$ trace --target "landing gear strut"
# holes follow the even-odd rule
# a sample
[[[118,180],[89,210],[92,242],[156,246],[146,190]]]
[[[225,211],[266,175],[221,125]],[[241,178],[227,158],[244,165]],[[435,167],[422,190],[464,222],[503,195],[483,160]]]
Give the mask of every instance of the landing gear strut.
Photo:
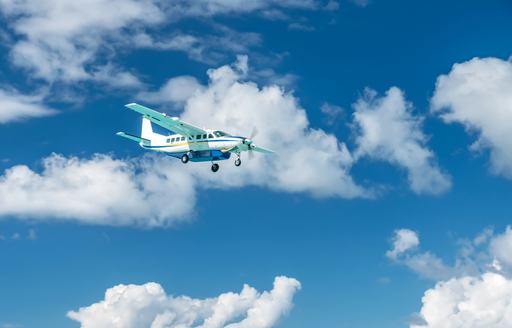
[[[183,154],[185,155],[182,155],[181,160],[183,164],[186,164],[189,160],[189,156],[187,154]]]
[[[241,159],[238,157],[235,161],[234,163],[236,167],[237,165],[237,167],[241,165]]]
[[[211,167],[212,172],[217,172],[219,168],[219,165],[217,163],[213,163]]]

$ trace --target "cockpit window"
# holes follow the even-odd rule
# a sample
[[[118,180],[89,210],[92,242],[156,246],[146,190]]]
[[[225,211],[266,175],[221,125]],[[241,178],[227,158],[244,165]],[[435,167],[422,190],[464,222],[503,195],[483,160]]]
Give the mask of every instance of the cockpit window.
[[[213,134],[217,137],[229,136],[230,135],[222,131],[214,131]]]

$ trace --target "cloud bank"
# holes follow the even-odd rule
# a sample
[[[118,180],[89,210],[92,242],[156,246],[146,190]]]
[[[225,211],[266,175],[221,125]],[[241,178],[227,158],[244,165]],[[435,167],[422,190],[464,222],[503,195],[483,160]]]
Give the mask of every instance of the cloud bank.
[[[305,111],[293,94],[276,85],[259,86],[247,79],[248,65],[246,56],[240,56],[235,64],[208,70],[209,83],[203,86],[197,79],[187,76],[171,78],[160,90],[144,94],[153,102],[183,107],[182,119],[204,127],[213,127],[238,135],[248,136],[256,127],[259,132],[255,138],[256,144],[273,149],[278,155],[268,156],[257,154],[251,160],[242,153],[243,167],[238,169],[228,161],[222,162],[221,170],[214,175],[202,164],[186,165],[163,155],[148,155],[132,159],[116,159],[110,155],[98,154],[90,158],[66,157],[54,154],[44,159],[39,173],[23,165],[11,167],[0,176],[0,216],[12,216],[29,219],[54,218],[64,220],[76,220],[89,224],[134,225],[152,227],[173,225],[177,221],[189,219],[194,213],[197,188],[224,189],[255,186],[277,191],[308,194],[314,197],[367,198],[376,196],[371,187],[358,185],[349,171],[358,160],[366,156],[382,160],[391,158],[391,164],[403,165],[412,171],[411,189],[416,192],[440,192],[440,172],[431,163],[433,155],[424,145],[423,135],[415,118],[407,112],[402,93],[394,87],[382,98],[362,99],[356,103],[355,120],[359,126],[355,157],[349,150],[346,144],[324,130],[311,128]],[[382,132],[389,127],[394,131],[394,138]],[[422,173],[421,178],[415,178],[417,171]]]
[[[153,282],[142,285],[118,285],[106,290],[104,300],[68,313],[68,317],[80,323],[82,328],[109,328],[113,327],[134,328],[144,327],[161,328],[271,328],[292,308],[294,295],[302,287],[296,279],[281,276],[275,278],[272,291],[261,292],[245,284],[240,293],[228,292],[212,298],[202,299],[196,299],[186,296],[169,296],[160,285]]]

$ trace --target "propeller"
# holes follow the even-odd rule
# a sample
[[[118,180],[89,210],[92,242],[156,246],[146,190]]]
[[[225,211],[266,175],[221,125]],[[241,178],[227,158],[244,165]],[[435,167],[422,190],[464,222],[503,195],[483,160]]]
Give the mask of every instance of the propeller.
[[[254,127],[250,135],[249,139],[251,139],[251,140],[255,138],[253,137],[256,137],[258,133],[258,129],[255,127]]]
[[[256,127],[254,127],[251,133],[249,138],[244,138],[243,143],[247,146],[248,150],[248,157],[249,159],[253,159],[254,157],[253,150],[254,146],[253,143],[253,139],[258,133],[258,131]]]

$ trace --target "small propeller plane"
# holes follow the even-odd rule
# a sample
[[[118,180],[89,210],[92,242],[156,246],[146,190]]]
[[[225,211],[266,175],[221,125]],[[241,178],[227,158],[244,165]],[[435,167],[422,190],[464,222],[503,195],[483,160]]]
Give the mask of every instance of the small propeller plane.
[[[240,156],[241,152],[248,151],[251,157],[253,151],[269,154],[274,152],[265,148],[256,146],[251,139],[255,136],[255,132],[250,138],[238,136],[232,136],[225,132],[218,130],[203,129],[182,121],[177,117],[172,117],[135,103],[131,103],[124,106],[142,115],[142,129],[140,137],[123,132],[118,132],[117,135],[138,142],[142,148],[165,153],[173,157],[181,159],[182,163],[212,161],[211,171],[217,172],[220,166],[214,161],[228,160],[234,153],[237,157],[234,164],[239,167],[241,164]],[[153,132],[152,123],[160,126],[176,134],[164,135]]]

